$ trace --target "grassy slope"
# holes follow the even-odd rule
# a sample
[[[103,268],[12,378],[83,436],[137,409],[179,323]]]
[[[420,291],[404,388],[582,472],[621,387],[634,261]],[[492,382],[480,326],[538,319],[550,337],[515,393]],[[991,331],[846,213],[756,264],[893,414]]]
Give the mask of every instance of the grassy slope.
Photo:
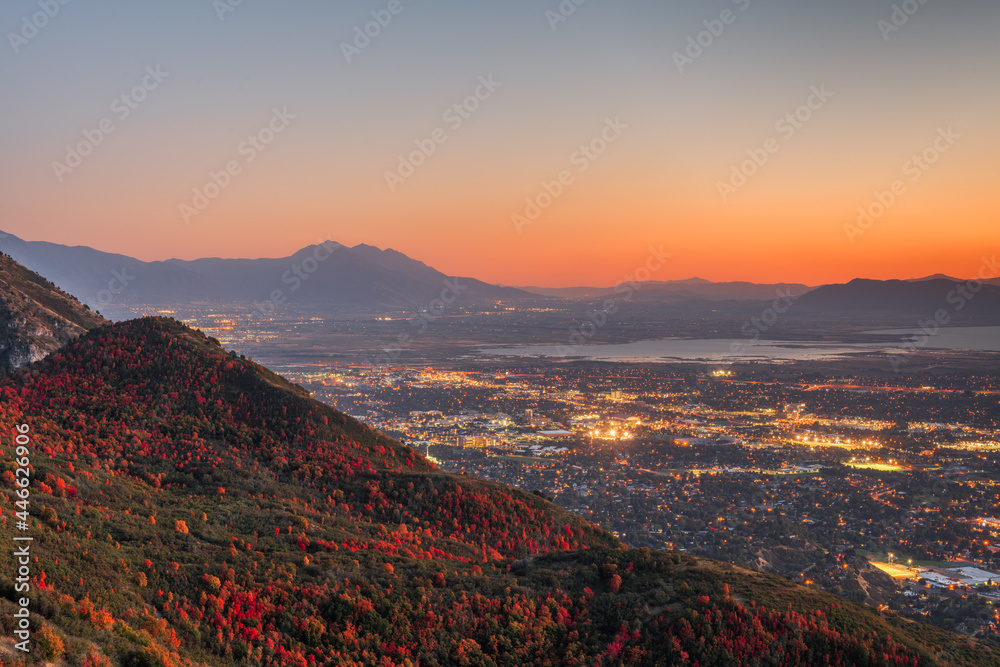
[[[24,293],[43,309],[85,330],[89,330],[108,323],[104,318],[87,309],[75,299],[38,274],[25,268],[7,256],[0,254],[0,283]]]

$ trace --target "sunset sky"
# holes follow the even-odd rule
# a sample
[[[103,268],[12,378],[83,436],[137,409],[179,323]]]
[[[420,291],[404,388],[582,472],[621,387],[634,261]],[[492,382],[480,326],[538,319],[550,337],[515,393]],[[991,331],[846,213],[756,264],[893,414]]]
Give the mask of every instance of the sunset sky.
[[[558,0],[325,2],[72,0],[6,0],[0,7],[0,74],[5,122],[0,127],[0,229],[24,238],[93,247],[145,259],[284,256],[320,240],[391,247],[446,272],[510,285],[611,285],[645,262],[652,246],[673,254],[654,279],[842,282],[855,277],[906,278],[939,272],[968,277],[1000,249],[1000,201],[997,196],[1000,100],[1000,4],[993,0],[927,1],[849,0],[584,1],[564,18]],[[412,173],[400,164],[422,145]],[[875,214],[857,227],[860,207]]]

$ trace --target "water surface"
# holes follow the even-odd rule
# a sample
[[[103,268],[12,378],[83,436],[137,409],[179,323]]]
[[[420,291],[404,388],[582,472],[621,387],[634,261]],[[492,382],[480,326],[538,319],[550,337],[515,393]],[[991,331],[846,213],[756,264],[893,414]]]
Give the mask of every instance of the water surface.
[[[831,359],[847,355],[868,352],[883,352],[899,348],[897,344],[858,344],[819,342],[752,341],[748,339],[663,339],[611,345],[537,345],[501,348],[483,349],[481,353],[502,356],[534,356],[564,358],[583,358],[605,361],[702,361],[731,362],[753,360],[788,361]]]

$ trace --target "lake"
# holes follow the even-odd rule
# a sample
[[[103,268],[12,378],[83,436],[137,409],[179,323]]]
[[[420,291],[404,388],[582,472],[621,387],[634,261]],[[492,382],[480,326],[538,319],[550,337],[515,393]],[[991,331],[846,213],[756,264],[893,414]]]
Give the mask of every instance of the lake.
[[[540,345],[479,350],[481,353],[500,356],[535,356],[561,358],[583,357],[594,360],[609,361],[693,361],[726,362],[761,360],[789,361],[829,359],[851,354],[889,350],[899,346],[883,344],[855,344],[766,341],[762,340],[755,343],[747,339],[664,339],[623,344],[570,346],[564,345]]]
[[[990,327],[955,327],[941,328],[935,335],[927,337],[927,341],[922,343],[924,336],[914,339],[917,334],[922,334],[923,330],[919,328],[909,329],[893,329],[865,331],[866,334],[890,335],[897,335],[901,337],[901,341],[915,340],[919,343],[918,347],[923,348],[950,349],[962,349],[988,351],[1000,351],[1000,325]]]
[[[742,361],[791,361],[832,359],[859,353],[892,353],[915,349],[912,345],[905,345],[920,329],[865,330],[864,334],[881,335],[898,335],[901,343],[864,343],[753,341],[746,339],[673,339],[652,340],[621,344],[597,345],[538,345],[484,349],[478,351],[483,354],[503,356],[562,358],[583,358],[602,361],[636,362],[651,361],[733,362]],[[956,327],[941,329],[924,343],[918,343],[916,350],[921,348],[991,351],[1000,351],[1000,327]]]

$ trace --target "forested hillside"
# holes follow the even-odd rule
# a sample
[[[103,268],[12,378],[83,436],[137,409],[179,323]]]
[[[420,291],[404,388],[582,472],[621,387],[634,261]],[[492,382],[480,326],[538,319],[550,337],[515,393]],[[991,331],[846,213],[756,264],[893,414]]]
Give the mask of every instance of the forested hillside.
[[[86,666],[221,664],[274,665],[857,665],[1000,664],[995,652],[934,628],[878,614],[779,578],[679,554],[627,549],[611,535],[532,494],[440,471],[416,452],[309,397],[305,391],[171,319],[144,319],[100,327],[0,384],[1,539],[31,535],[32,654],[15,650],[16,564],[5,558],[0,576],[3,664],[46,660]],[[30,429],[31,486],[27,504],[18,496],[16,428]],[[16,512],[30,512],[29,529],[18,530]]]

